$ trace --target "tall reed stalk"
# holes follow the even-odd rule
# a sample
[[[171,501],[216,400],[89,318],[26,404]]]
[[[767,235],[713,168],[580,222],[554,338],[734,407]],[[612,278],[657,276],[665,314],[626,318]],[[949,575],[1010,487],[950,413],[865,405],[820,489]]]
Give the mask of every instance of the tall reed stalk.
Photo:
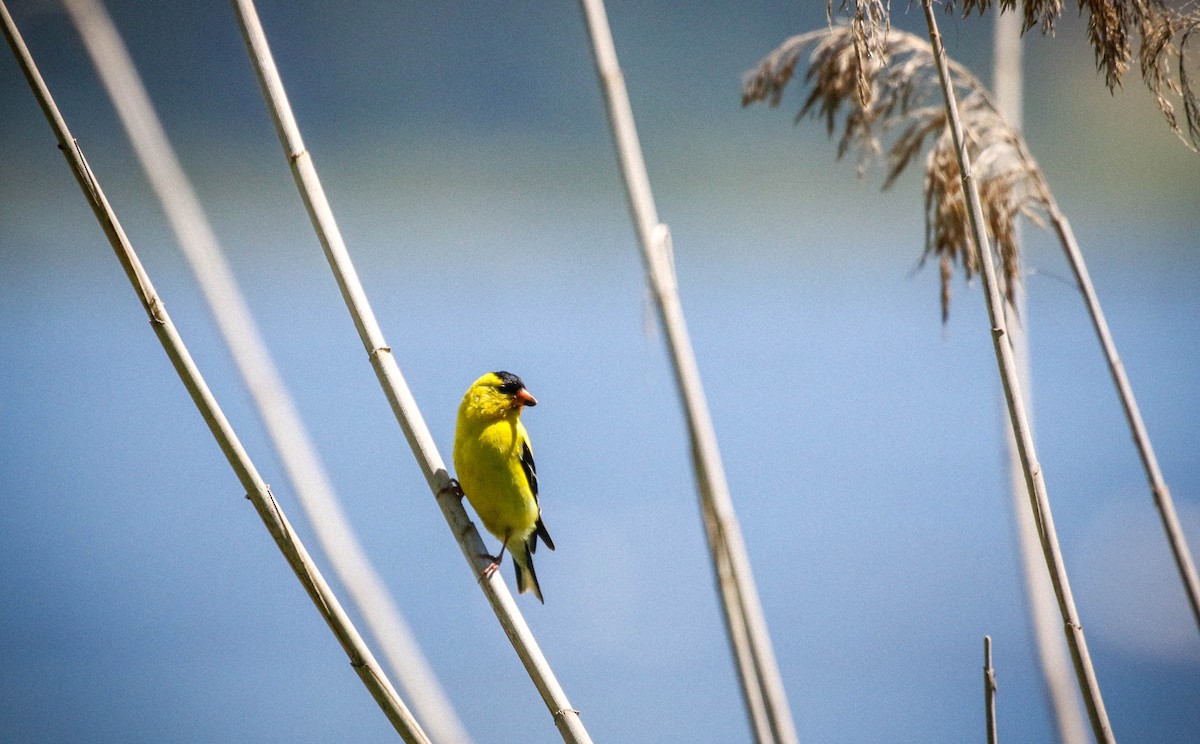
[[[66,7],[109,94],[141,164],[193,272],[318,541],[335,572],[358,609],[376,644],[434,742],[467,744],[471,741],[420,649],[393,598],[357,538],[284,381],[270,355],[199,200],[170,143],[129,54],[101,0],[65,0]]]
[[[1073,683],[1069,653],[1059,626],[1060,621],[1052,586],[1046,571],[1033,515],[1028,507],[1028,498],[1016,440],[1006,415],[1004,426],[1009,464],[1009,490],[1019,556],[1021,561],[1029,623],[1036,647],[1048,706],[1060,744],[1084,744],[1087,735],[1077,688]],[[997,111],[1014,130],[1022,130],[1023,115],[1022,20],[1015,12],[996,12],[993,24],[993,89]],[[1005,307],[1009,340],[1012,346],[1020,386],[1030,404],[1032,420],[1031,371],[1028,349],[1028,315],[1023,271],[1016,271],[1007,281],[1006,293],[1013,298]],[[1014,241],[1021,243],[1021,224],[1014,225]]]
[[[483,573],[490,563],[484,542],[467,515],[420,411],[384,338],[337,225],[309,153],[305,147],[258,16],[252,0],[233,0],[233,7],[266,102],[305,207],[383,391],[419,465],[468,564],[552,716],[554,723],[565,742],[583,744],[591,741],[578,712],[571,705],[498,572]]]
[[[992,328],[992,338],[1013,432],[1016,438],[1032,509],[1038,524],[1045,559],[1058,601],[1078,681],[1089,715],[1096,740],[1105,744],[1115,742],[1070,587],[1055,528],[1040,466],[1038,462],[1011,347],[1008,341],[1003,300],[998,283],[979,192],[975,179],[943,46],[931,0],[922,0],[935,62],[943,93],[945,108],[958,162],[963,192],[967,201],[970,232],[976,251],[985,290],[984,295]]]
[[[1158,463],[1146,428],[1122,362],[1117,351],[1087,268],[1069,222],[1047,189],[1044,195],[1049,219],[1064,250],[1083,296],[1117,391],[1134,440],[1182,582],[1199,631],[1200,629],[1200,579],[1183,531],[1178,519],[1173,500]]]
[[[412,744],[428,744],[428,739],[391,684],[341,606],[250,459],[200,373],[96,179],[69,130],[33,60],[3,0],[0,0],[0,16],[6,37],[76,179],[134,289],[163,348],[275,542],[347,654],[356,672],[403,739]]]
[[[602,0],[581,0],[597,71],[648,280],[663,328],[686,416],[702,515],[727,628],[754,737],[759,744],[794,744],[798,740],[738,522],[732,504],[712,422],[680,302],[668,227],[659,221],[629,101],[604,5]]]

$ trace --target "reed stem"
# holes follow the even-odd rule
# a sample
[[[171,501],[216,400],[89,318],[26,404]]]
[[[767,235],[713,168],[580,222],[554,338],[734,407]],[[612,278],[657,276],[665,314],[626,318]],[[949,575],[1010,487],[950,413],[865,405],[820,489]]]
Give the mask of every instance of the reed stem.
[[[985,300],[992,329],[993,344],[1013,431],[1016,439],[1035,521],[1038,525],[1044,556],[1059,605],[1078,683],[1086,705],[1096,741],[1105,744],[1115,742],[1072,594],[1061,552],[1040,465],[1037,459],[1022,392],[1017,383],[1017,373],[1011,346],[1008,341],[1003,303],[996,275],[991,247],[987,237],[979,192],[973,173],[944,50],[931,0],[921,0],[924,12],[959,166],[963,190],[967,203],[971,234],[982,271]]]
[[[183,254],[193,272],[323,552],[362,617],[377,646],[434,742],[469,744],[470,739],[428,663],[382,577],[376,571],[354,531],[282,377],[270,355],[207,216],[168,139],[128,51],[101,0],[66,0],[65,5],[114,104],[145,173],[167,216]]]
[[[247,454],[193,360],[83,155],[82,150],[72,136],[33,60],[4,2],[0,0],[0,16],[6,37],[77,181],[149,318],[151,326],[188,391],[269,532],[303,586],[341,644],[356,672],[403,739],[411,744],[428,744],[429,740],[400,698],[339,603]]]
[[[1171,549],[1193,615],[1200,631],[1200,579],[1175,509],[1173,499],[1160,468],[1123,364],[1118,353],[1087,268],[1069,222],[1049,193],[1045,195],[1050,220],[1058,237],[1078,283],[1116,388]]]
[[[603,0],[581,0],[600,84],[648,280],[665,334],[680,397],[685,410],[702,515],[727,629],[752,730],[758,743],[795,744],[798,740],[739,525],[732,504],[712,422],[679,297],[668,226],[660,223]]]
[[[305,147],[256,10],[251,0],[233,0],[233,7],[266,103],[301,197],[377,378],[418,464],[469,567],[552,716],[563,740],[571,744],[583,744],[592,742],[576,711],[570,704],[498,571],[483,574],[490,563],[484,542],[451,486],[451,479],[408,386],[381,331],[340,232],[310,155]]]

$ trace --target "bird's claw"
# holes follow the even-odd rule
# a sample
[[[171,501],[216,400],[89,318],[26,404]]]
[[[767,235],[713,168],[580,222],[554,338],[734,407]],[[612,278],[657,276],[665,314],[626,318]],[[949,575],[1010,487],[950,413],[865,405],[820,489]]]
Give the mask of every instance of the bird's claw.
[[[480,575],[481,579],[487,579],[498,570],[502,557],[503,556],[493,556],[488,553],[480,553],[476,555],[480,558],[488,560],[489,564],[484,568]]]
[[[438,497],[448,494],[456,497],[460,499],[464,498],[465,494],[462,489],[460,483],[455,479],[450,479],[446,486],[439,490]]]

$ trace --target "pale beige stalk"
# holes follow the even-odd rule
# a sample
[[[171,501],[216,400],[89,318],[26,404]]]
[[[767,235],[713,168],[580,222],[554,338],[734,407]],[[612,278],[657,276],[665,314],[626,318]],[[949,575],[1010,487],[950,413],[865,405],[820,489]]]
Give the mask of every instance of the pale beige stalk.
[[[1157,508],[1188,600],[1199,630],[1200,628],[1200,581],[1194,561],[1176,512],[1173,500],[1158,463],[1146,428],[1122,362],[1117,351],[1087,268],[1068,220],[1059,209],[1057,203],[1047,191],[1046,200],[1048,215],[1075,275],[1116,387]]]
[[[982,271],[985,299],[992,326],[992,338],[1011,423],[1018,447],[1031,506],[1039,530],[1044,556],[1059,605],[1079,686],[1087,708],[1096,740],[1104,744],[1115,742],[1070,586],[1059,544],[1040,466],[1038,462],[1011,347],[1007,338],[1007,325],[991,247],[987,236],[979,191],[974,177],[942,42],[931,0],[922,0],[923,7],[959,167],[963,191],[967,201],[970,232]]]
[[[170,143],[129,54],[101,0],[66,0],[65,5],[116,108],[137,156],[159,200],[233,358],[324,553],[359,611],[377,646],[434,742],[467,744],[471,741],[418,645],[397,604],[357,538],[284,381],[270,355],[201,204]]]
[[[471,570],[546,705],[564,741],[575,743],[591,742],[577,711],[571,706],[498,571],[483,575],[490,562],[485,545],[462,505],[461,498],[450,489],[451,479],[418,407],[382,333],[346,247],[310,156],[306,150],[253,2],[249,0],[234,0],[233,5],[259,83],[302,199],[376,375],[416,459]]]
[[[602,0],[581,0],[600,84],[648,280],[662,324],[687,422],[702,515],[729,636],[754,737],[759,744],[796,744],[797,736],[726,479],[715,433],[680,302],[668,227],[659,221],[625,85]]]
[[[429,740],[400,698],[344,611],[248,456],[199,371],[87,163],[77,142],[73,139],[4,3],[0,0],[0,9],[5,35],[55,135],[72,171],[146,312],[152,327],[177,372],[271,535],[350,659],[353,667],[403,739],[413,744],[428,744]]]

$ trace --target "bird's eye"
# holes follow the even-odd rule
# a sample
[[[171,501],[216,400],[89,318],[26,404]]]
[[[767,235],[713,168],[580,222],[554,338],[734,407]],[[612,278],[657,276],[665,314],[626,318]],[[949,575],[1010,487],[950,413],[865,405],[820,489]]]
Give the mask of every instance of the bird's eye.
[[[506,395],[514,395],[524,388],[524,383],[519,377],[511,373],[502,371],[495,373],[499,379],[501,384],[497,387],[498,391]]]

